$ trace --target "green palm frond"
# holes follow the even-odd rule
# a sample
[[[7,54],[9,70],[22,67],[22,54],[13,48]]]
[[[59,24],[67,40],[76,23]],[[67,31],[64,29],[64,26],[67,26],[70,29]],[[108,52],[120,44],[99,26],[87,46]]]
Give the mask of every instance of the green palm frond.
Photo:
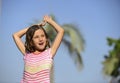
[[[113,57],[111,58],[107,58],[103,63],[104,67],[103,70],[104,74],[109,75],[110,76],[114,74],[115,77],[116,75],[116,74],[114,70],[116,70],[119,66],[119,59],[117,57]]]
[[[70,53],[74,53],[69,55],[72,57],[72,58],[78,69],[79,70],[83,67],[83,63],[81,55],[81,53],[84,49],[84,45],[85,41],[84,41],[83,37],[77,28],[79,26],[76,26],[72,24],[66,24],[62,25],[62,28],[64,28],[65,32],[65,34],[63,39],[63,43],[67,46]],[[45,30],[46,30],[51,41],[52,42],[53,42],[56,35],[56,31],[53,29],[51,25],[47,25],[45,26]],[[55,20],[55,18],[53,15],[52,18],[53,19]]]
[[[62,25],[62,28],[64,28],[65,32],[65,34],[63,39],[63,43],[67,46],[70,53],[73,53],[69,55],[72,57],[72,58],[78,69],[79,70],[83,67],[83,63],[81,55],[81,53],[84,49],[84,45],[85,41],[84,41],[83,37],[77,28],[78,26],[71,24],[66,24]],[[53,42],[56,35],[56,31],[53,29],[51,25],[47,25],[44,27],[47,32],[49,37],[51,41],[52,42]],[[51,16],[54,21],[56,21],[55,17],[56,16],[52,15]]]
[[[70,39],[70,41],[69,41],[71,44],[72,48],[77,50],[79,53],[84,50],[84,44],[85,42],[81,34],[77,28],[78,27],[72,24],[65,24],[61,27],[63,27],[65,31],[65,35],[69,37]]]
[[[53,42],[55,37],[57,33],[56,33],[55,29],[53,29],[51,25],[47,24],[46,23],[46,27],[45,25],[44,28],[46,31],[48,35],[48,37],[49,37],[51,42]],[[53,20],[56,21],[57,21],[54,15],[52,14],[50,15]]]
[[[63,27],[65,31],[65,36],[63,40],[63,41],[68,48],[70,53],[74,53],[71,55],[73,60],[74,60],[74,63],[78,66],[76,67],[80,70],[81,69],[83,65],[81,55],[81,53],[84,49],[84,44],[85,42],[82,36],[77,28],[78,27],[72,24],[65,24],[61,27]]]
[[[53,42],[56,35],[56,33],[55,29],[52,28],[52,26],[47,24],[45,27],[45,29],[51,42]]]
[[[108,38],[107,37],[108,44],[109,46],[113,46],[113,48],[110,52],[109,50],[109,55],[108,55],[103,63],[104,67],[103,68],[103,73],[109,76],[116,77],[119,75],[119,70],[118,70],[120,67],[120,39],[116,40],[118,39]]]

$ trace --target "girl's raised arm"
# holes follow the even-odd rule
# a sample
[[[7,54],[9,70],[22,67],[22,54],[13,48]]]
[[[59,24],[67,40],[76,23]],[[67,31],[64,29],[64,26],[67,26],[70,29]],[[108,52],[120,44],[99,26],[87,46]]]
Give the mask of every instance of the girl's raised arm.
[[[58,48],[59,48],[61,42],[64,34],[64,29],[59,26],[56,22],[51,19],[52,18],[48,16],[44,16],[44,21],[48,23],[53,26],[53,28],[57,31],[57,35],[51,47],[51,51],[52,57],[54,57]]]
[[[28,29],[29,28],[24,28],[26,29],[23,29],[13,34],[13,38],[18,48],[22,53],[24,56],[25,54],[25,48],[24,44],[21,39],[21,37],[25,34]]]

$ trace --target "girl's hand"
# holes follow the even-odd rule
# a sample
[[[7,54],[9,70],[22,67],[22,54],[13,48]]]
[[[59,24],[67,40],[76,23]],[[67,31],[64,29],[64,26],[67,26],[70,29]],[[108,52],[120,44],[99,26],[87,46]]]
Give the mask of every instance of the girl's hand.
[[[39,24],[37,25],[44,26],[46,25],[46,21],[43,21]]]
[[[51,17],[47,15],[45,15],[43,19],[44,22],[51,23],[53,21]]]
[[[37,25],[45,26],[47,24],[45,23],[49,23],[53,20],[52,19],[50,16],[46,15],[45,15],[42,22],[39,24]]]

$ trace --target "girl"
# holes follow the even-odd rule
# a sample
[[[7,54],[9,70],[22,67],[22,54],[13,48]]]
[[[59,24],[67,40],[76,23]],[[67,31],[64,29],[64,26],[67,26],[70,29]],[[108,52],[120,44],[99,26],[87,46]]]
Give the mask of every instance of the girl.
[[[52,66],[53,59],[56,53],[58,48],[59,48],[61,42],[64,34],[64,30],[55,22],[50,18],[52,17],[50,17],[46,15],[45,17],[44,15],[43,22],[41,24],[30,26],[32,27],[26,28],[17,32],[13,34],[13,38],[17,46],[21,52],[24,56],[24,69],[23,78],[21,82],[22,83],[50,83],[50,73]],[[53,26],[53,28],[57,31],[57,35],[52,45],[50,46],[49,44],[48,37],[45,31],[42,26],[43,26],[47,23]],[[22,36],[25,35],[26,33],[26,37],[25,46],[21,39]]]

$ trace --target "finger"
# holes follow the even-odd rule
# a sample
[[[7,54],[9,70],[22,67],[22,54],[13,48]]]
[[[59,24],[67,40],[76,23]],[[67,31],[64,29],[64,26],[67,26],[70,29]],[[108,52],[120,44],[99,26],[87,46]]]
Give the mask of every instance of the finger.
[[[46,23],[46,21],[43,21],[42,24],[43,27]]]
[[[42,21],[39,25],[44,26],[46,23],[46,21]]]
[[[45,15],[43,20],[46,21],[47,21],[47,15]]]

